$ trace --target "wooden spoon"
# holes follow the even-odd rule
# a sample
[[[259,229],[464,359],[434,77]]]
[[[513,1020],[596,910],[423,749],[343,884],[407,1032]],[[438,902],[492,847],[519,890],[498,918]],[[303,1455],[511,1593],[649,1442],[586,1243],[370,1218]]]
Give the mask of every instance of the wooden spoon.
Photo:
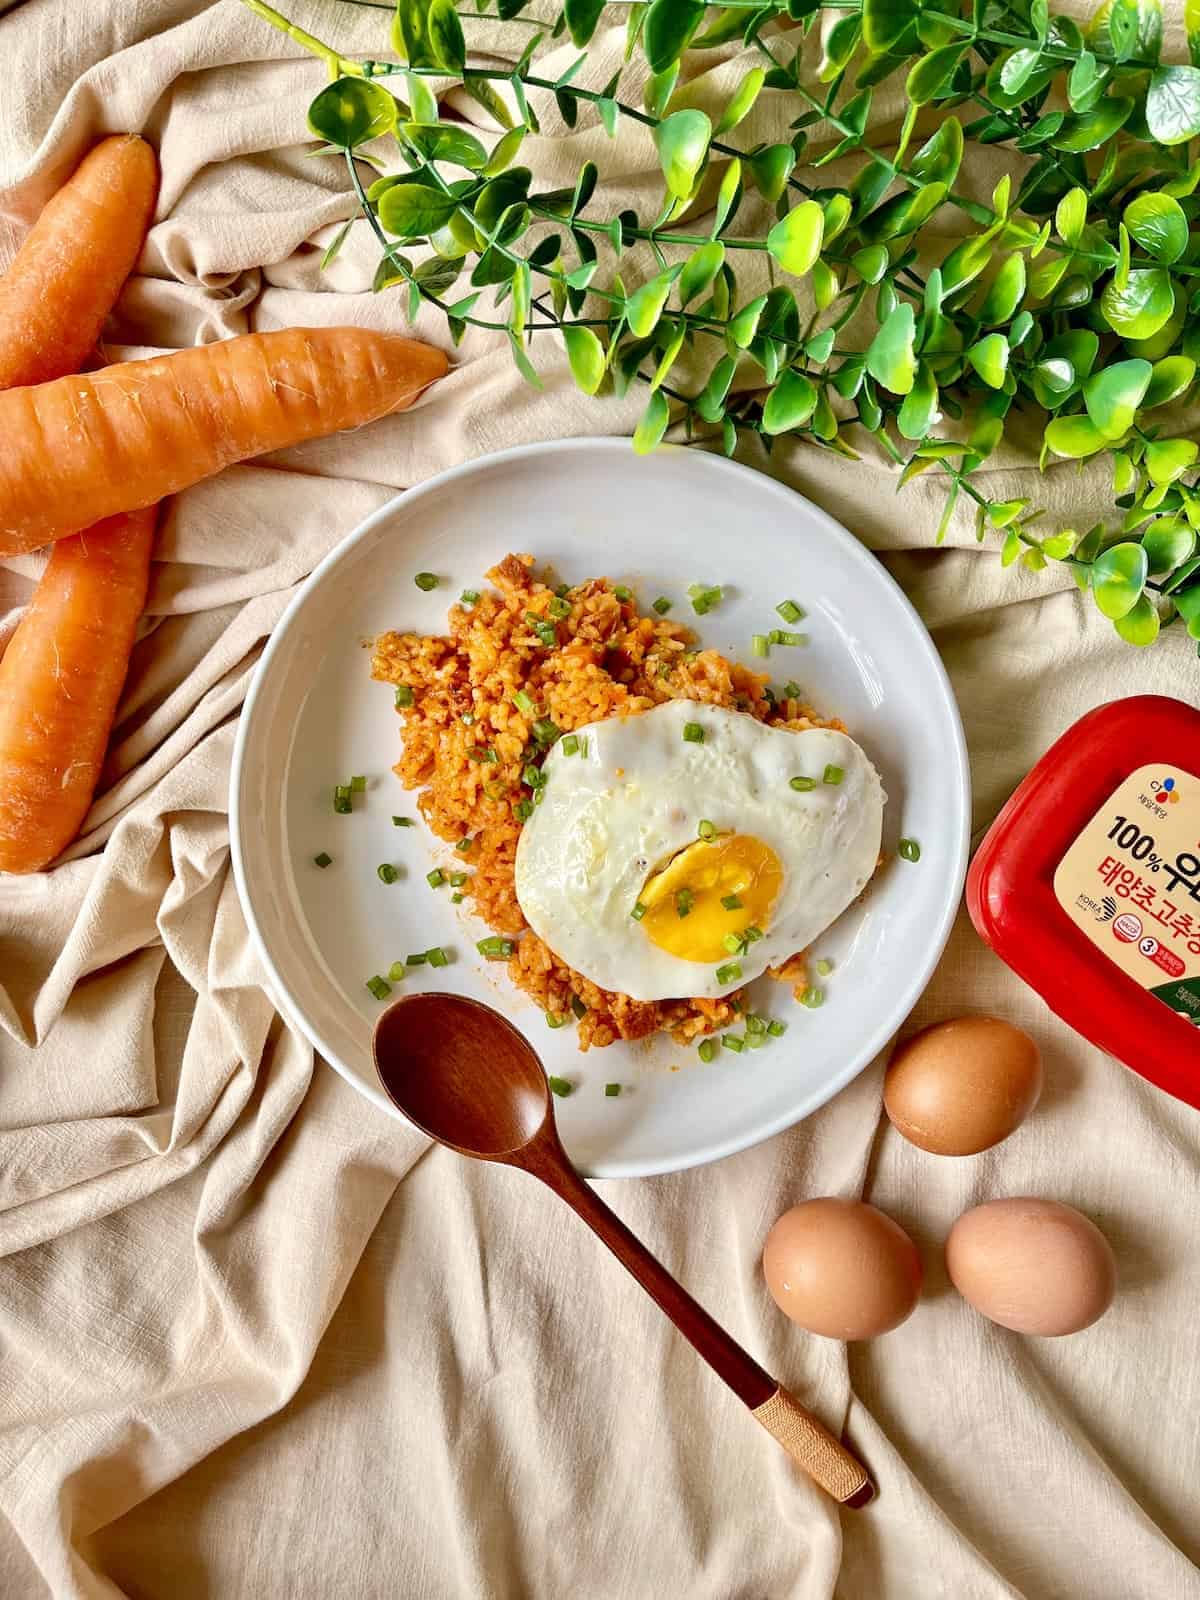
[[[578,1213],[759,1421],[815,1481],[840,1503],[861,1508],[875,1493],[865,1469],[830,1432],[767,1373],[691,1297],[574,1170],[561,1145],[555,1125],[552,1098],[540,1059],[524,1037],[493,1008],[456,995],[428,993],[402,998],[380,1016],[374,1034],[374,1062],[385,1091],[404,1115],[427,1135],[462,1155],[516,1167],[540,1179]]]

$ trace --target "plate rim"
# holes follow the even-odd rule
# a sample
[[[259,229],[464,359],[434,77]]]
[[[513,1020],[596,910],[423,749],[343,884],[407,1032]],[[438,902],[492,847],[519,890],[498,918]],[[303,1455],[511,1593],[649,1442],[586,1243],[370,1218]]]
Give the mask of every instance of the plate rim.
[[[951,728],[954,788],[961,819],[948,891],[923,960],[915,965],[889,1008],[885,1022],[875,1028],[847,1065],[795,1108],[764,1121],[753,1133],[710,1142],[690,1154],[653,1161],[605,1160],[585,1174],[594,1177],[650,1177],[707,1165],[760,1144],[811,1116],[871,1065],[910,1015],[942,958],[956,919],[966,876],[971,828],[969,759],[960,711],[948,672],[929,631],[910,599],[873,551],[822,508],[788,484],[753,467],[704,450],[690,450],[691,457],[707,464],[698,470],[715,470],[800,502],[853,563],[889,588],[938,684]],[[444,485],[485,472],[500,464],[580,450],[628,457],[633,453],[630,439],[621,435],[582,435],[530,442],[471,458],[396,493],[351,529],[319,562],[297,590],[274,627],[255,667],[238,719],[229,780],[229,824],[231,859],[238,898],[255,952],[268,974],[267,995],[285,1020],[307,1040],[315,1053],[358,1093],[409,1130],[412,1126],[380,1089],[358,1077],[324,1045],[291,994],[271,954],[247,884],[243,852],[242,793],[256,708],[276,655],[281,652],[311,594],[349,554],[401,508],[443,489]],[[688,448],[668,445],[659,449],[663,453]]]

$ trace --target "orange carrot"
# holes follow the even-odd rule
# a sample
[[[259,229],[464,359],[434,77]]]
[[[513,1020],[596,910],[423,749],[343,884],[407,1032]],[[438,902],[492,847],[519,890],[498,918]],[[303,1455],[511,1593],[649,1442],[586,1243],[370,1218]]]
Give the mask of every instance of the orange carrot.
[[[404,337],[344,327],[283,330],[249,335],[0,394],[0,556],[26,551],[76,530],[85,522],[149,505],[240,460],[359,425],[409,405],[448,365],[442,352]]]
[[[0,388],[41,383],[77,371],[94,349],[104,322],[138,256],[152,216],[157,186],[157,167],[153,149],[136,135],[125,134],[104,139],[86,155],[72,176],[42,210],[0,284]]]
[[[146,593],[156,511],[154,507],[113,518],[56,545],[32,599],[0,661],[0,872],[20,873],[40,870],[72,841],[88,810],[99,775]]]

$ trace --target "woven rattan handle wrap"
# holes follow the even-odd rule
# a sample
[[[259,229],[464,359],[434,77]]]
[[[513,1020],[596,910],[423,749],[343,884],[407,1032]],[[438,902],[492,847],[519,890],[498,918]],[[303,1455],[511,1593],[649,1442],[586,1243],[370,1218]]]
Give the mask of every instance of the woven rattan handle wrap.
[[[873,1487],[864,1468],[823,1425],[806,1410],[781,1386],[751,1413],[809,1475],[838,1502],[862,1506],[873,1496]]]

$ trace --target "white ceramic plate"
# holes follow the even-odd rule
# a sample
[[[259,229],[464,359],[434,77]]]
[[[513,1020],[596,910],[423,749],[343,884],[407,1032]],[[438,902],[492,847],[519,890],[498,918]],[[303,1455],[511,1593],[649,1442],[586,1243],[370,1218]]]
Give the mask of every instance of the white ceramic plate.
[[[876,1056],[916,1002],[943,948],[961,892],[968,842],[968,771],[960,720],[944,669],[922,624],[885,569],[847,532],[804,499],[759,473],[704,453],[672,448],[638,459],[624,439],[576,439],[510,450],[457,468],[392,501],[369,518],[320,565],[293,602],[265,650],[242,716],[233,764],[231,818],[234,870],[245,911],[281,1008],[340,1073],[378,1107],[395,1115],[373,1076],[369,1040],[380,1008],[364,981],[412,951],[442,944],[456,953],[445,970],[417,969],[402,987],[449,989],[497,1004],[531,1038],[550,1072],[572,1079],[577,1090],[555,1104],[565,1146],[581,1169],[595,1176],[643,1176],[713,1161],[781,1131],[824,1103]],[[571,582],[601,575],[633,585],[644,608],[660,593],[675,598],[674,616],[695,620],[703,642],[749,662],[751,635],[779,624],[775,603],[790,596],[806,609],[807,647],[772,649],[773,679],[797,679],[818,708],[840,715],[881,771],[887,792],[885,847],[907,834],[922,844],[919,864],[892,861],[816,947],[836,964],[818,1011],[795,1004],[787,987],[764,977],[753,989],[756,1007],[788,1022],[787,1034],[754,1053],[721,1051],[711,1065],[665,1039],[579,1054],[573,1027],[556,1030],[474,947],[487,930],[424,882],[427,871],[457,859],[423,827],[394,828],[392,814],[419,815],[390,770],[401,748],[391,687],[371,681],[364,641],[388,628],[442,632],[448,606],[509,551],[529,551]],[[695,581],[724,584],[725,601],[704,619],[692,619],[684,592]],[[331,786],[359,772],[369,780],[350,817],[332,813]],[[425,594],[412,581],[422,569],[442,575],[441,587]],[[387,887],[376,873],[385,860],[403,869],[401,881]],[[627,1086],[617,1099],[603,1095],[608,1080]],[[335,858],[324,871],[312,859],[323,850]]]

